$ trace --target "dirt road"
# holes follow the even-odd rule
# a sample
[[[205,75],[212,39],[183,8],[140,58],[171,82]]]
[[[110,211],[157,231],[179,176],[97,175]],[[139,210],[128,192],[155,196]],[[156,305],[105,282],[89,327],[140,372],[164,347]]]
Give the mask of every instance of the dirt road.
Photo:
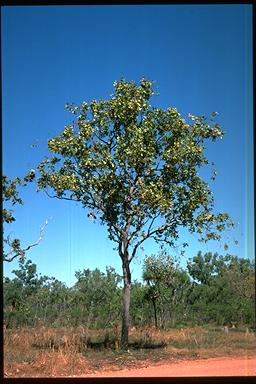
[[[183,361],[181,362],[162,365],[150,366],[144,368],[132,369],[127,369],[116,371],[96,372],[98,373],[84,375],[83,377],[174,377],[197,376],[256,376],[256,357],[245,358],[235,357],[227,357],[225,358],[215,358],[193,361]]]

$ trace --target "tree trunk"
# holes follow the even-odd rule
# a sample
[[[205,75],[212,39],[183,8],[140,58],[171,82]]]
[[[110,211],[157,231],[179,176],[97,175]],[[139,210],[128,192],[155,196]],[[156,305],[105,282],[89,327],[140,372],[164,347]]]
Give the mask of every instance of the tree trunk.
[[[152,300],[154,311],[154,315],[155,327],[157,330],[158,326],[157,317],[156,302],[155,298],[153,298]]]
[[[126,350],[128,350],[128,346],[129,326],[129,309],[130,305],[131,289],[131,277],[129,265],[128,260],[124,261],[123,262],[123,280],[124,284],[123,293],[123,307],[122,320],[121,341],[121,349]]]

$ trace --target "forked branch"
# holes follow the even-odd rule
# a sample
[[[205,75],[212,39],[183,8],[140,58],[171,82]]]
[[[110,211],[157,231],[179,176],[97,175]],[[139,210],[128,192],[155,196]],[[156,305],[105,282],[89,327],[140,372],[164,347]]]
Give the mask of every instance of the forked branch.
[[[44,236],[44,230],[48,223],[48,220],[46,220],[46,222],[40,227],[40,231],[38,240],[31,244],[29,244],[24,248],[22,249],[18,243],[15,247],[15,244],[10,240],[9,236],[5,241],[11,248],[11,250],[6,254],[3,253],[3,261],[12,262],[15,258],[20,257],[22,257],[21,258],[25,256],[25,253],[33,247],[39,244],[42,240]]]

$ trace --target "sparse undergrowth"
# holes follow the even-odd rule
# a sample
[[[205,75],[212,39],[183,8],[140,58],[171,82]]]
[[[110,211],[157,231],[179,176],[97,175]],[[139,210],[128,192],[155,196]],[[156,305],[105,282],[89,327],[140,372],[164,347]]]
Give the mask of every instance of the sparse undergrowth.
[[[159,363],[189,359],[206,358],[219,356],[244,355],[250,356],[255,355],[256,350],[255,341],[255,333],[249,333],[244,330],[231,329],[227,332],[220,328],[209,328],[200,327],[179,329],[173,329],[166,331],[153,329],[131,329],[129,352],[120,352],[116,330],[109,329],[100,331],[88,330],[83,327],[71,328],[51,328],[42,327],[36,328],[8,329],[4,331],[4,347],[5,377],[37,377],[41,376],[50,377],[76,375],[107,370],[116,370],[124,368],[141,367]]]

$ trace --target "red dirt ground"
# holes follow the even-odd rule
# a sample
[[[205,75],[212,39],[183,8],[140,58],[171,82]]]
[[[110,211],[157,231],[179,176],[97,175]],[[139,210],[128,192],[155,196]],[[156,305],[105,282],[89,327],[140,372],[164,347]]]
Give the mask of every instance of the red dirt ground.
[[[242,357],[226,357],[224,358],[215,358],[193,361],[184,361],[176,363],[161,365],[150,366],[143,368],[138,368],[126,369],[118,371],[113,371],[99,372],[92,374],[85,374],[78,377],[174,377],[197,376],[256,376],[256,357],[240,358]]]

